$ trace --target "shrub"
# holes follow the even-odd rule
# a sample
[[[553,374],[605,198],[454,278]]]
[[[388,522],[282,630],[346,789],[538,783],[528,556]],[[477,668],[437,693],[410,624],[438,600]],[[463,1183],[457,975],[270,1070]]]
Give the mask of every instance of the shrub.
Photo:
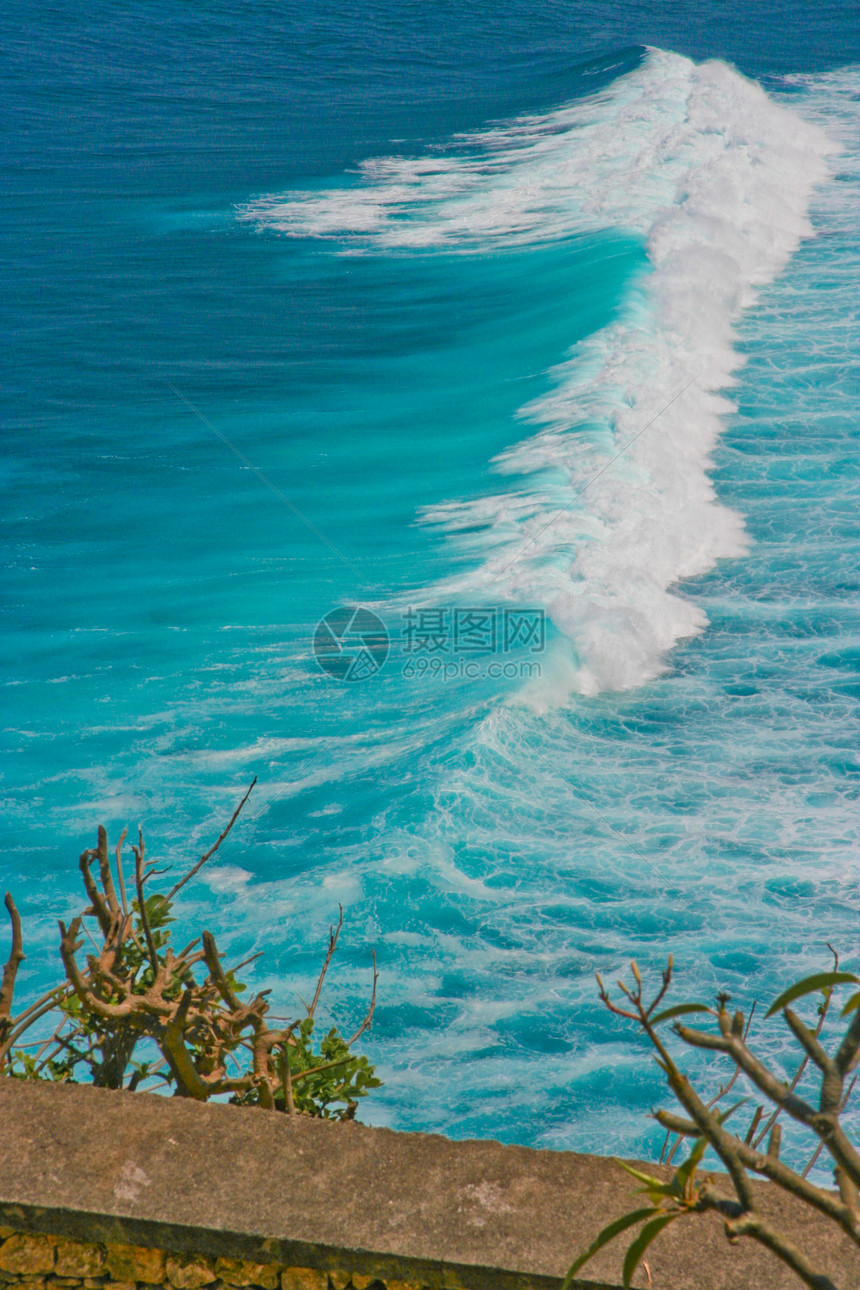
[[[314,1048],[315,1014],[343,921],[341,908],[337,925],[330,929],[328,948],[312,1001],[299,1018],[272,1030],[268,990],[242,1001],[246,988],[235,974],[259,955],[226,969],[212,933],[205,930],[177,952],[171,938],[174,898],[214,854],[234,825],[255,784],[255,778],[218,840],[166,894],[149,891],[149,883],[163,871],[147,861],[142,830],[134,846],[133,895],[127,894],[123,856],[124,830],[116,846],[114,875],[105,828],[99,826],[97,847],[81,854],[80,869],[89,905],[67,926],[60,920],[60,954],[66,979],[14,1016],[12,1009],[17,970],[24,958],[21,920],[10,892],[4,897],[12,928],[12,947],[0,984],[0,1074],[18,1078],[91,1083],[104,1087],[148,1090],[172,1088],[175,1095],[202,1100],[225,1094],[236,1103],[335,1119],[353,1119],[359,1098],[380,1083],[366,1057],[354,1055],[353,1046],[372,1022],[378,976],[374,954],[371,998],[365,1018],[350,1039],[345,1039],[333,1027]],[[47,1036],[24,1044],[21,1037],[38,1023]],[[86,938],[92,946],[80,961]]]

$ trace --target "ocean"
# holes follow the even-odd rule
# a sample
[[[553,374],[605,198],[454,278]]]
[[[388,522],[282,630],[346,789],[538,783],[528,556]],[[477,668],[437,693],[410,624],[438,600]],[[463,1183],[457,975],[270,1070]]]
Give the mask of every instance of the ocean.
[[[640,1039],[598,1003],[595,971],[614,981],[631,958],[652,975],[674,953],[677,998],[767,1003],[788,980],[831,963],[828,941],[856,968],[858,897],[860,284],[860,14],[854,5],[615,6],[597,3],[299,5],[207,0],[197,5],[10,5],[1,16],[3,103],[3,772],[1,888],[13,891],[25,921],[25,989],[54,980],[56,921],[79,908],[77,858],[97,829],[144,826],[149,854],[180,871],[215,839],[255,774],[259,780],[239,824],[180,904],[183,923],[209,926],[236,957],[265,951],[247,978],[291,1010],[307,994],[341,903],[345,922],[324,1016],[346,1029],[364,1013],[376,949],[380,1000],[364,1048],[386,1083],[361,1108],[366,1122],[559,1148],[654,1156],[663,1134],[646,1116],[662,1087]],[[791,1045],[773,1022],[759,1040],[776,1064],[790,1062]],[[690,1057],[703,1082],[718,1075]]]

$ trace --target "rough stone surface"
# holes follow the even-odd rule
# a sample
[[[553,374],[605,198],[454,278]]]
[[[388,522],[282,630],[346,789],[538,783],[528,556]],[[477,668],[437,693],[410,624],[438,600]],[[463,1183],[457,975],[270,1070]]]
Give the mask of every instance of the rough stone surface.
[[[208,1285],[214,1290],[432,1290],[421,1281],[411,1281],[357,1272],[352,1273],[295,1266],[284,1268],[277,1265],[224,1257],[216,1259],[202,1255],[178,1256],[144,1247],[132,1247],[112,1243],[106,1246],[52,1235],[32,1235],[6,1230],[7,1255],[16,1266],[43,1261],[57,1252],[53,1274],[46,1276],[0,1270],[0,1280],[7,1290],[147,1290],[147,1283],[117,1280],[109,1274],[111,1269],[133,1269],[151,1278],[164,1266],[164,1282],[159,1290],[198,1290]],[[460,1290],[459,1280],[445,1277],[444,1286]]]
[[[106,1247],[106,1264],[113,1280],[121,1282],[142,1282],[150,1284],[161,1284],[165,1278],[165,1257],[162,1250],[137,1246],[109,1243]]]
[[[55,1270],[57,1277],[78,1279],[99,1277],[104,1268],[104,1253],[97,1245],[61,1238],[56,1243],[56,1259]]]
[[[48,1274],[54,1269],[54,1246],[41,1237],[22,1234],[13,1234],[6,1239],[0,1247],[0,1268],[7,1272],[21,1275]]]
[[[557,1290],[571,1260],[607,1222],[630,1210],[632,1182],[612,1161],[564,1152],[537,1151],[490,1142],[463,1142],[226,1106],[82,1087],[0,1079],[0,1142],[15,1142],[0,1168],[0,1224],[14,1232],[72,1237],[107,1248],[107,1267],[114,1282],[165,1284],[164,1253],[198,1257],[214,1261],[224,1257],[301,1271],[296,1290],[328,1290],[328,1268],[352,1271],[352,1290],[367,1290],[376,1280],[450,1290]],[[716,1217],[672,1225],[647,1252],[656,1290],[799,1290],[795,1276],[749,1240],[729,1246]],[[764,1184],[758,1191],[764,1211],[817,1261],[840,1290],[860,1289],[860,1260],[851,1241],[805,1207]],[[598,1254],[581,1286],[596,1290],[618,1290],[625,1243],[623,1239]],[[16,1276],[38,1278],[51,1269],[41,1264]]]
[[[327,1274],[312,1269],[295,1267],[285,1269],[281,1276],[281,1282],[282,1290],[328,1290],[328,1279]]]
[[[202,1286],[210,1284],[216,1280],[216,1276],[210,1262],[203,1257],[168,1257],[166,1261],[166,1273],[167,1279],[176,1290],[199,1290]]]
[[[215,1272],[227,1285],[235,1287],[244,1287],[252,1285],[263,1290],[276,1290],[279,1283],[278,1274],[274,1267],[249,1261],[224,1258],[219,1258],[215,1264]]]

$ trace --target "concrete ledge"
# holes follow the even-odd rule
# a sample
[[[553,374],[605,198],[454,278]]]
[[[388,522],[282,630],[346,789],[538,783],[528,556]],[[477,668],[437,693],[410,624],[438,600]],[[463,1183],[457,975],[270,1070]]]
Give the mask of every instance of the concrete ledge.
[[[537,1151],[485,1141],[456,1142],[440,1137],[278,1115],[251,1109],[79,1087],[0,1079],[0,1229],[68,1237],[85,1242],[137,1245],[176,1253],[320,1270],[335,1277],[408,1282],[438,1290],[556,1290],[574,1255],[609,1221],[631,1208],[631,1181],[610,1160],[564,1152]],[[662,1290],[795,1290],[800,1283],[786,1268],[749,1241],[729,1247],[718,1220],[709,1218],[674,1224],[648,1253],[654,1286]],[[860,1287],[860,1259],[849,1239],[765,1185],[766,1210],[827,1269],[839,1290]],[[613,1290],[620,1287],[624,1238],[589,1264],[582,1288]]]

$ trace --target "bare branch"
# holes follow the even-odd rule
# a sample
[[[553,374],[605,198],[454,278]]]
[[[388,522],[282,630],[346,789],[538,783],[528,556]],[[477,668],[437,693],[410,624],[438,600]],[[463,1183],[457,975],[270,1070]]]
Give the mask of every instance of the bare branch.
[[[816,1163],[820,1156],[824,1146],[823,1142],[819,1141],[814,1153],[805,1167],[802,1176],[807,1177]],[[857,1081],[857,1076],[855,1076],[850,1085],[838,1109],[840,1115],[844,1110],[852,1094]],[[839,1172],[838,1165],[835,1172]]]
[[[690,1120],[686,1120],[670,1112],[659,1109],[652,1112],[653,1117],[661,1126],[666,1128],[667,1132],[677,1134],[682,1138],[687,1137],[701,1137],[701,1131],[698,1125]]]
[[[775,1123],[771,1130],[767,1151],[768,1157],[778,1161],[781,1146],[782,1128],[778,1123]]]
[[[373,979],[371,1000],[368,1011],[362,1023],[358,1029],[349,1040],[347,1046],[351,1047],[371,1024],[373,1015],[375,1009],[377,985],[379,975],[374,950],[372,953],[374,974]]]
[[[167,896],[167,900],[172,900],[175,895],[194,877],[199,870],[217,851],[222,843],[229,834],[257,781],[257,776],[255,775],[247,791],[235,811],[230,821],[215,843],[174,887],[170,891]]]
[[[751,1144],[764,1113],[764,1105],[759,1105],[756,1109],[752,1120],[745,1136],[744,1142],[747,1146]]]
[[[292,1077],[292,1082],[295,1084],[311,1076],[327,1070],[332,1069],[345,1064],[352,1060],[352,1055],[348,1054],[341,1058],[326,1062],[315,1067],[295,1073]]]
[[[307,1010],[307,1015],[313,1018],[322,989],[326,974],[332,959],[343,922],[343,906],[339,904],[339,917],[337,926],[330,928],[329,944],[326,956],[320,972],[314,996],[311,1004]]]
[[[26,1012],[19,1015],[12,1024],[12,1028],[0,1045],[0,1064],[24,1032],[31,1026],[56,1007],[58,1001],[66,994],[71,993],[70,988],[58,988],[41,1001],[31,1006]]]
[[[139,825],[139,840],[138,845],[132,847],[135,857],[135,881],[140,922],[142,927],[153,972],[157,975],[159,970],[159,962],[156,948],[152,932],[146,903],[144,869],[145,845],[142,829]]]
[[[213,935],[208,931],[203,931],[203,951],[206,964],[213,982],[226,1004],[234,1011],[238,1011],[242,1006],[229,983],[222,967],[218,950]]]
[[[712,1209],[721,1214],[726,1221],[726,1232],[730,1239],[742,1236],[748,1236],[767,1248],[795,1271],[800,1278],[810,1290],[838,1290],[830,1278],[818,1272],[801,1249],[771,1225],[755,1210],[745,1210],[736,1202],[718,1192],[710,1183],[701,1191],[700,1204],[703,1209]]]
[[[265,951],[258,951],[241,961],[229,970],[233,974],[234,974],[246,966],[255,961],[263,955]]]
[[[851,1072],[860,1057],[860,1010],[856,1010],[853,1015],[852,1022],[840,1045],[834,1060],[835,1065],[843,1076]]]
[[[98,840],[97,853],[99,864],[101,882],[108,909],[111,915],[112,921],[115,921],[120,912],[120,906],[116,896],[110,865],[106,829],[102,826],[98,827]]]
[[[127,916],[129,911],[127,901],[122,860],[122,850],[125,839],[127,835],[127,828],[123,828],[116,847],[116,862],[123,914]]]
[[[848,1139],[838,1122],[835,1110],[817,1111],[782,1082],[756,1058],[743,1041],[730,1033],[717,1036],[678,1024],[675,1030],[684,1041],[694,1047],[727,1053],[737,1062],[752,1081],[774,1104],[785,1109],[790,1116],[812,1130],[823,1142],[836,1163],[842,1166],[853,1180],[860,1185],[860,1156]]]
[[[293,1093],[290,1060],[288,1048],[285,1043],[282,1050],[282,1083],[285,1101],[285,1107],[286,1113],[292,1116],[296,1115],[296,1110]]]
[[[178,1008],[165,1029],[163,1044],[176,1076],[180,1095],[203,1101],[207,1100],[214,1090],[202,1077],[195,1067],[184,1041],[184,1031],[192,999],[192,992],[186,988]]]
[[[105,937],[109,936],[112,924],[112,914],[103,895],[99,890],[90,870],[90,863],[99,856],[98,849],[87,849],[80,855],[79,864],[86,892],[92,907],[91,911],[96,917],[102,932]],[[103,827],[99,825],[99,839],[100,843],[104,832]]]
[[[806,1053],[823,1073],[828,1074],[834,1069],[834,1065],[818,1039],[817,1035],[807,1027],[792,1009],[787,1007],[783,1011],[784,1017],[792,1032]]]
[[[11,894],[6,891],[4,901],[11,923],[11,949],[9,959],[4,967],[0,987],[0,1029],[11,1015],[15,981],[19,965],[24,961],[22,929],[20,916]]]
[[[819,1011],[819,1019],[814,1032],[815,1039],[819,1038],[822,1032],[832,1000],[832,990],[825,990],[824,995],[824,1001]],[[757,1149],[775,1124],[783,1108],[778,1106],[765,1123],[754,1144]],[[809,1055],[806,1053],[789,1085],[789,1090],[793,1091],[798,1085],[808,1065]],[[831,944],[827,941],[828,948],[833,956],[834,962],[834,971],[839,969],[840,959],[838,953]],[[744,1039],[748,1038],[745,1033]]]

